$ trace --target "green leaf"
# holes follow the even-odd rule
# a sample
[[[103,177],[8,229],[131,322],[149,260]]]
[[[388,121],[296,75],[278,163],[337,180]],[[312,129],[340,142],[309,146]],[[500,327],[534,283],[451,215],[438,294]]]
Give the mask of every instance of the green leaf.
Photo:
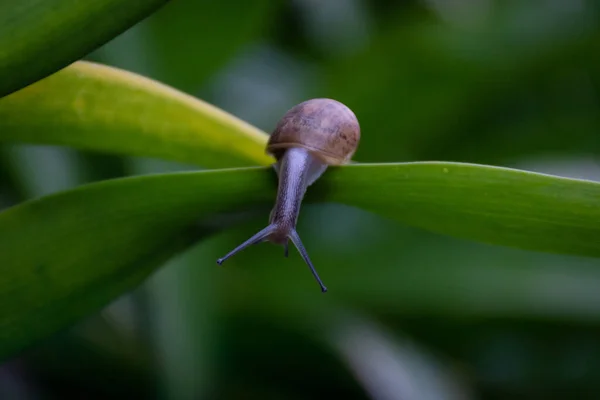
[[[0,2],[0,97],[20,89],[70,64],[129,28],[165,4],[168,0],[132,0],[125,2],[118,0],[22,0]]]
[[[67,146],[90,150],[159,158],[210,167],[265,165],[272,161],[265,153],[267,134],[213,106],[152,80],[119,69],[88,62],[78,62],[22,90],[0,99],[0,141],[6,141]]]
[[[597,204],[600,193],[600,183],[565,178],[505,168],[472,164],[436,162],[415,162],[417,163],[377,164],[352,166],[330,174],[323,183],[327,182],[327,200],[362,208],[406,224],[443,234],[493,244],[551,253],[600,257],[600,208]]]
[[[167,258],[205,234],[224,228],[236,220],[224,218],[231,213],[264,209],[266,219],[276,191],[276,179],[271,168],[248,168],[142,176],[101,182],[20,204],[0,214],[0,356],[5,357],[96,310],[117,296],[135,287]],[[600,209],[596,206],[600,193],[600,184],[496,167],[453,163],[423,163],[355,165],[332,169],[308,191],[307,202],[339,202],[362,208],[397,221],[445,234],[502,245],[555,253],[600,257]],[[215,260],[210,259],[197,268],[216,268]]]
[[[260,199],[262,204],[268,201],[267,191],[245,198],[235,198],[238,193],[253,192],[253,187],[261,178],[268,183],[268,174],[254,172],[247,186],[238,180],[249,174],[241,175],[229,172],[187,173],[147,176],[101,182],[26,202],[0,213],[0,268],[2,276],[0,283],[0,356],[4,357],[96,310],[121,294],[135,287],[169,257],[212,229],[208,224],[220,212],[242,209]],[[218,221],[218,227],[226,226],[226,222]],[[208,264],[212,267],[216,265],[212,259]]]

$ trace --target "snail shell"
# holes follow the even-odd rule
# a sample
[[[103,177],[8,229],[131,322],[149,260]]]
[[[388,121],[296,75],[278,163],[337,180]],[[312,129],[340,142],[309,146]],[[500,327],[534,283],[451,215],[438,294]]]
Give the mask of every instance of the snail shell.
[[[327,165],[341,165],[349,162],[357,149],[360,138],[360,126],[354,113],[345,105],[337,101],[330,99],[319,98],[306,101],[293,107],[281,118],[269,139],[267,146],[267,152],[279,160],[287,148],[300,147],[309,151]]]

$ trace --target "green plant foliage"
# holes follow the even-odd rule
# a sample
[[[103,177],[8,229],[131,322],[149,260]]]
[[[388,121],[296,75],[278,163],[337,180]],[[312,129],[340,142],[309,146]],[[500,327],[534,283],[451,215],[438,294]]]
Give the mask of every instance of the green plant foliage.
[[[0,289],[0,353],[4,356],[73,322],[138,284],[165,259],[196,240],[199,236],[228,225],[225,215],[271,206],[276,189],[274,174],[267,167],[154,175],[106,181],[85,186],[18,205],[0,214],[0,264],[3,280]],[[339,202],[365,209],[391,219],[437,232],[498,244],[557,253],[600,256],[599,229],[595,223],[600,215],[595,203],[600,193],[600,184],[494,167],[449,163],[408,163],[404,164],[354,165],[329,171],[311,190],[307,202]],[[215,268],[212,258],[198,268]]]
[[[152,80],[122,70],[88,62],[78,62],[24,89],[0,99],[0,141],[71,146],[75,148],[168,159],[207,167],[267,164],[272,160],[264,152],[267,134],[213,106]]]
[[[319,2],[167,0],[0,0],[0,207],[0,230],[0,383],[0,398],[315,398],[363,398],[372,390],[398,394],[409,388],[439,388],[444,398],[556,398],[567,392],[577,398],[598,398],[600,298],[598,183],[493,166],[511,166],[594,180],[598,175],[599,6],[593,2],[406,2],[372,1]],[[266,244],[251,247],[219,268],[214,261],[264,226],[275,197],[276,179],[265,151],[266,133],[209,104],[213,104],[267,131],[286,108],[309,97],[330,97],[346,103],[357,115],[364,135],[353,165],[331,169],[308,190],[297,229],[330,293],[322,296],[299,254]],[[416,372],[422,367],[431,371],[437,362],[402,350],[406,336],[421,355],[432,354],[456,382],[446,385]],[[354,327],[338,325],[352,315],[381,324],[388,340],[363,330],[349,343]],[[220,170],[182,172],[195,166]],[[84,58],[114,67],[77,61]],[[427,160],[456,161],[398,163]]]
[[[168,0],[133,0],[125,2],[117,0],[88,0],[83,2],[76,0],[19,0],[19,1],[0,1],[0,97],[26,86],[70,64],[124,31],[163,5]]]
[[[242,192],[252,192],[251,186],[258,182],[256,178],[240,185],[238,174],[218,173],[209,175],[201,173],[168,175],[108,181],[23,203],[0,214],[0,266],[3,276],[0,287],[2,301],[0,345],[0,353],[4,357],[18,349],[69,324],[136,286],[166,259],[210,229],[194,222],[205,222],[219,212],[241,208],[243,203],[252,204],[252,199],[239,198],[232,203],[224,199]],[[227,192],[227,181],[232,195],[219,198],[219,194]],[[267,194],[257,192],[259,199],[266,203]]]
[[[600,194],[600,183],[569,179],[505,168],[469,164],[434,162],[351,166],[329,177],[327,200],[359,207],[404,223],[440,233],[483,242],[546,252],[599,257],[600,253],[599,237],[600,229],[597,223],[600,217],[600,209],[595,205]]]
[[[361,125],[367,132],[375,132],[383,140],[363,142],[357,153],[358,159],[383,161],[414,160],[431,157],[473,162],[494,162],[501,158],[548,150],[553,152],[585,149],[594,139],[598,124],[595,115],[597,104],[595,98],[583,105],[585,97],[573,93],[573,86],[562,83],[571,76],[570,71],[580,68],[598,71],[598,58],[594,50],[598,32],[588,26],[590,15],[584,12],[574,14],[566,21],[560,8],[546,10],[545,20],[531,20],[531,30],[538,33],[526,35],[518,30],[523,26],[512,19],[524,18],[539,7],[528,3],[500,3],[498,7],[508,14],[469,28],[440,23],[438,19],[416,18],[409,11],[390,16],[391,23],[377,32],[372,44],[350,55],[329,60],[326,65],[329,96],[342,99],[358,113]],[[540,96],[538,108],[528,107],[528,97],[521,98],[517,93],[530,91],[533,98]],[[574,135],[576,140],[564,143],[564,134]],[[498,142],[512,144],[498,146]]]
[[[279,8],[280,1],[262,0],[250,2],[243,0],[230,0],[226,2],[216,2],[208,0],[174,2],[165,8],[163,12],[154,14],[148,21],[148,28],[153,44],[151,56],[155,59],[156,79],[179,88],[193,88],[220,70],[245,44],[258,38],[268,27],[273,14],[273,9]],[[211,37],[211,40],[186,40],[191,35],[196,38]]]

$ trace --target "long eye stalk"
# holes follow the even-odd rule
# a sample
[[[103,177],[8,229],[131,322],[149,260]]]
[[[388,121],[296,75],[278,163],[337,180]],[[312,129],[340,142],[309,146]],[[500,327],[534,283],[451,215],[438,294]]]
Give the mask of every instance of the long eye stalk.
[[[265,241],[270,241],[284,246],[284,256],[288,257],[288,244],[290,239],[297,249],[318,283],[323,293],[327,291],[314,267],[302,242],[295,228],[301,205],[307,186],[314,182],[324,171],[327,167],[310,154],[307,150],[300,148],[289,148],[279,162],[279,166],[276,170],[279,176],[278,194],[275,206],[271,214],[271,220],[269,225],[238,246],[216,262],[220,265],[229,258],[250,246]]]
[[[320,287],[322,292],[328,292],[326,287],[321,280],[308,255],[300,238],[295,229],[290,232],[290,238],[294,244],[307,265],[308,265],[314,277],[317,281]]]
[[[217,262],[218,265],[222,265],[224,261],[225,261],[234,255],[240,252],[246,248],[250,246],[258,243],[267,239],[270,234],[276,229],[274,225],[269,225],[238,246],[223,257],[218,259]]]

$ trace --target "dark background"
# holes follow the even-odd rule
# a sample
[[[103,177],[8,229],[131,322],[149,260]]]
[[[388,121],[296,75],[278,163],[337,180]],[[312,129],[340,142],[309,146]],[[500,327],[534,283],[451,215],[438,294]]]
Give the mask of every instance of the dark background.
[[[218,269],[214,260],[264,225],[268,215],[212,237],[169,262],[139,289],[115,301],[112,305],[0,367],[0,399],[114,398],[221,399],[303,399],[343,397],[349,399],[548,399],[600,397],[600,273],[597,260],[541,254],[462,241],[399,225],[361,210],[329,204],[303,206],[298,229],[330,293],[322,296],[295,250],[285,260],[282,249],[265,244],[253,247]],[[311,97],[332,97],[350,106],[361,122],[362,140],[354,160],[362,162],[390,162],[435,160],[484,163],[590,179],[600,177],[600,6],[596,1],[576,0],[505,1],[447,0],[400,1],[380,0],[213,1],[176,0],[86,58],[143,74],[208,101],[269,132],[287,109]],[[193,167],[155,160],[127,158],[52,147],[18,145],[1,147],[0,199],[9,204],[92,181],[136,174],[183,170]]]

